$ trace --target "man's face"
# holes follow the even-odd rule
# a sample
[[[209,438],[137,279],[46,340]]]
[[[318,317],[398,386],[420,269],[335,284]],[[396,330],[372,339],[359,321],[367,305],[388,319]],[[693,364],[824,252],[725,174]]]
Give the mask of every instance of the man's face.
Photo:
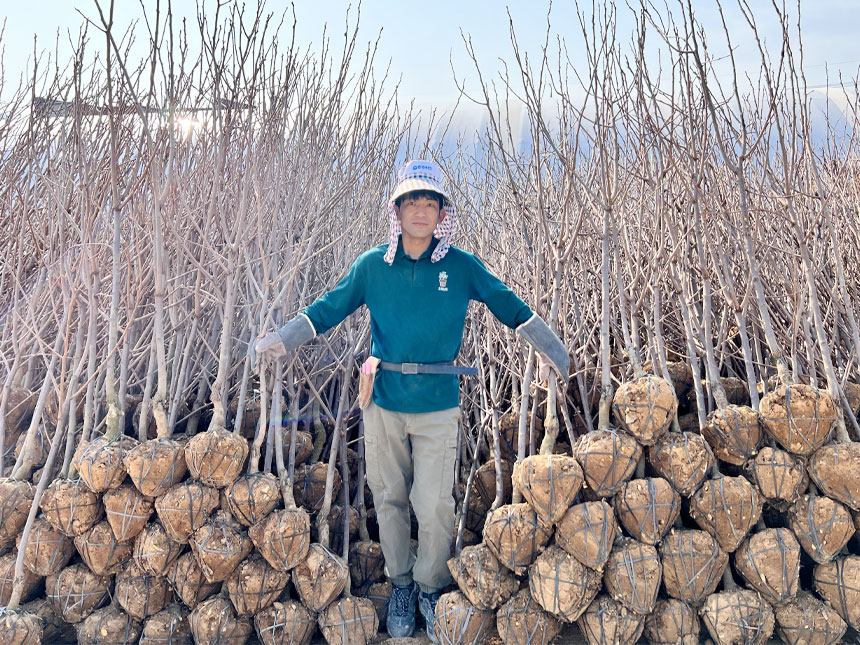
[[[395,211],[399,219],[403,235],[408,238],[421,239],[427,239],[432,237],[434,231],[439,223],[445,216],[445,210],[441,209],[438,201],[430,196],[415,195],[407,194],[401,201],[399,207],[395,207]]]

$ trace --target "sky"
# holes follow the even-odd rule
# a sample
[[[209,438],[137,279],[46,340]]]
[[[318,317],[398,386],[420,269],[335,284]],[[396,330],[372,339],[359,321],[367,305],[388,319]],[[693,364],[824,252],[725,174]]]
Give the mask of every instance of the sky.
[[[574,1],[557,0],[550,6],[549,0],[516,0],[509,3],[487,0],[436,0],[431,3],[417,3],[400,0],[364,0],[361,6],[358,41],[366,43],[380,37],[376,66],[381,70],[390,61],[391,76],[399,81],[399,98],[426,104],[456,100],[459,92],[452,66],[468,91],[477,90],[475,69],[467,54],[463,37],[470,38],[484,77],[494,77],[502,68],[502,61],[513,62],[506,5],[523,51],[536,56],[546,35],[548,18],[552,38],[563,37],[571,48],[574,67],[584,66],[584,59],[575,47],[579,41],[579,28]],[[70,59],[69,37],[74,40],[86,17],[98,21],[96,0],[3,0],[5,23],[2,39],[3,84],[1,97],[6,98],[22,73],[31,69],[34,48],[44,56],[58,46],[61,63]],[[855,29],[860,22],[860,0],[804,0],[801,9],[806,71],[810,87],[824,86],[828,69],[833,79],[840,72],[853,79],[860,64],[860,47]],[[294,0],[298,42],[318,47],[326,23],[335,48],[341,37],[349,9],[351,25],[355,23],[356,5],[340,0]],[[735,42],[735,57],[742,69],[754,70],[758,55],[733,0],[724,1],[730,33],[742,35]],[[727,54],[716,0],[693,0],[697,16],[712,40],[711,53]],[[137,20],[138,40],[145,41],[142,5],[152,14],[157,0],[116,0],[115,21],[120,28]],[[774,43],[778,33],[771,9],[771,0],[748,0],[760,21],[765,38]],[[194,25],[198,2],[205,12],[213,12],[218,0],[173,0],[175,15],[188,17]],[[620,39],[628,43],[633,22],[626,2],[618,1]],[[278,13],[291,7],[285,0],[268,0],[266,9]],[[591,12],[590,0],[579,2],[586,14]],[[678,0],[664,0],[671,7],[677,7]],[[94,44],[101,38],[91,29]],[[100,0],[105,9],[110,0]],[[792,10],[792,20],[796,20],[796,10]],[[245,0],[251,6],[257,0]]]

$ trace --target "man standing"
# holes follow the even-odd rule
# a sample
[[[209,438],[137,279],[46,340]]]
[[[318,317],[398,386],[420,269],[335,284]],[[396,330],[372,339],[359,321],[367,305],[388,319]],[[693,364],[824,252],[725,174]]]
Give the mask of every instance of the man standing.
[[[446,565],[451,553],[455,509],[453,490],[459,411],[459,375],[470,371],[453,364],[459,352],[469,300],[484,302],[502,323],[517,330],[565,382],[568,377],[569,357],[561,341],[537,315],[473,255],[449,244],[456,222],[456,209],[443,186],[441,169],[433,162],[418,160],[408,162],[398,173],[398,182],[389,201],[390,241],[359,256],[340,283],[276,332],[270,332],[255,345],[258,356],[270,361],[333,327],[363,304],[371,311],[371,357],[361,371],[377,372],[370,402],[364,410],[367,478],[374,500],[387,575],[393,584],[386,629],[391,637],[409,637],[414,632],[416,598],[427,625],[428,637],[438,643],[433,629],[435,605],[443,589],[453,581]],[[411,551],[410,502],[418,521],[418,553]]]

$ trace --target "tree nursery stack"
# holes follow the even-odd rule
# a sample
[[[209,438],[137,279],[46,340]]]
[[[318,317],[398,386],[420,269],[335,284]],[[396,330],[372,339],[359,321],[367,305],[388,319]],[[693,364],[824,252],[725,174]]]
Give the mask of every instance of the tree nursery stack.
[[[773,4],[759,16],[745,3],[723,3],[734,29],[706,36],[689,3],[629,8],[630,39],[619,38],[615,3],[598,3],[568,51],[563,32],[526,57],[511,30],[512,59],[498,78],[481,75],[467,93],[486,118],[473,141],[442,142],[435,113],[428,124],[396,99],[349,16],[341,53],[303,48],[286,31],[292,19],[230,1],[198,20],[199,40],[161,3],[137,27],[149,54],[136,63],[107,3],[99,1],[90,19],[105,41],[82,34],[69,67],[40,63],[0,109],[0,644],[120,645],[364,644],[382,639],[389,593],[371,496],[365,483],[363,428],[356,402],[358,369],[370,349],[370,319],[364,308],[273,365],[256,364],[253,344],[338,283],[357,256],[386,239],[392,170],[402,158],[435,158],[445,170],[460,217],[453,243],[476,254],[558,332],[571,355],[570,383],[542,373],[539,357],[482,305],[469,306],[458,363],[479,367],[479,376],[462,380],[454,494],[458,513],[449,568],[456,584],[438,602],[435,634],[442,643],[528,645],[584,639],[594,645],[629,643],[814,644],[849,642],[860,637],[860,192],[860,138],[831,119],[817,132],[802,69],[799,17]],[[762,55],[757,75],[738,73],[731,39],[743,38]],[[769,50],[757,21],[778,26],[777,49]],[[645,39],[666,55],[656,69]],[[463,44],[478,72],[482,68],[469,40]]]

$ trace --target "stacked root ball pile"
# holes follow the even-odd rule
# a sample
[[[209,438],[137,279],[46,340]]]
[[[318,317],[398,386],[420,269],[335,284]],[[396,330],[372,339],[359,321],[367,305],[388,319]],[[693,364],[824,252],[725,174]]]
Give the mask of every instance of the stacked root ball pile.
[[[666,381],[650,375],[613,403],[613,426],[581,434],[573,446],[559,444],[553,454],[534,455],[514,464],[502,460],[502,505],[495,505],[497,471],[492,461],[477,469],[464,515],[463,549],[447,563],[458,588],[439,599],[436,635],[444,644],[490,642],[543,644],[578,631],[590,643],[697,643],[709,637],[716,643],[763,643],[774,636],[788,643],[836,643],[860,631],[860,558],[855,534],[860,516],[860,444],[832,439],[836,410],[825,391],[805,386],[780,387],[763,399],[760,412],[748,412],[744,424],[757,423],[760,439],[744,460],[719,458],[726,452],[704,433],[671,429],[675,413],[694,404],[687,396],[666,395]],[[79,448],[73,460],[81,478],[56,478],[44,491],[25,546],[19,537],[35,495],[32,482],[0,480],[0,509],[4,555],[0,556],[0,603],[11,598],[17,550],[23,550],[22,608],[2,614],[2,642],[159,643],[307,643],[321,637],[332,643],[367,643],[376,639],[390,587],[384,580],[384,561],[378,542],[356,540],[350,528],[348,560],[316,541],[313,529],[324,489],[323,461],[302,466],[313,450],[299,453],[295,491],[303,506],[284,508],[279,480],[269,473],[248,472],[248,442],[242,435],[210,430],[191,437],[140,442],[124,435],[109,441],[101,437]],[[343,546],[344,512],[336,507],[330,513],[336,546]],[[525,501],[510,504],[514,490]]]
[[[0,508],[4,553],[0,558],[0,604],[7,605],[12,594],[17,548],[23,550],[24,580],[20,609],[1,611],[0,643],[60,643],[177,645],[226,643],[238,645],[256,637],[261,643],[307,643],[321,634],[331,643],[366,643],[376,638],[382,602],[370,592],[382,582],[384,564],[378,542],[352,540],[348,561],[311,539],[311,508],[284,508],[277,478],[260,472],[247,474],[247,440],[238,434],[215,436],[220,449],[212,449],[211,431],[196,434],[197,443],[210,443],[209,450],[189,451],[192,442],[178,441],[179,450],[170,450],[170,441],[154,440],[149,447],[123,435],[111,442],[100,438],[79,450],[74,463],[82,477],[74,480],[58,478],[45,490],[26,545],[21,545],[21,531],[35,495],[30,481],[0,480]],[[350,572],[354,596],[343,596]],[[149,462],[143,470],[158,477],[140,477],[142,460]],[[190,452],[195,464],[185,464]]]
[[[835,407],[824,390],[795,385],[776,389],[762,401],[761,413],[745,407],[743,425],[756,424],[753,443],[733,440],[747,449],[725,452],[725,437],[688,429],[681,433],[670,428],[675,410],[688,411],[696,402],[683,394],[678,402],[660,396],[660,379],[650,376],[637,387],[644,394],[632,409],[630,387],[613,404],[613,426],[580,435],[574,446],[558,445],[553,455],[531,456],[514,465],[512,480],[525,502],[504,504],[481,516],[479,503],[467,509],[465,520],[483,527],[448,564],[459,590],[443,597],[436,633],[442,643],[490,642],[542,644],[577,633],[592,645],[645,642],[695,644],[709,639],[718,644],[765,643],[772,637],[787,643],[836,643],[856,637],[860,621],[860,546],[855,534],[860,489],[855,472],[860,468],[860,443],[834,441]],[[475,480],[473,493],[480,498],[486,484]],[[722,417],[739,416],[729,406]]]

